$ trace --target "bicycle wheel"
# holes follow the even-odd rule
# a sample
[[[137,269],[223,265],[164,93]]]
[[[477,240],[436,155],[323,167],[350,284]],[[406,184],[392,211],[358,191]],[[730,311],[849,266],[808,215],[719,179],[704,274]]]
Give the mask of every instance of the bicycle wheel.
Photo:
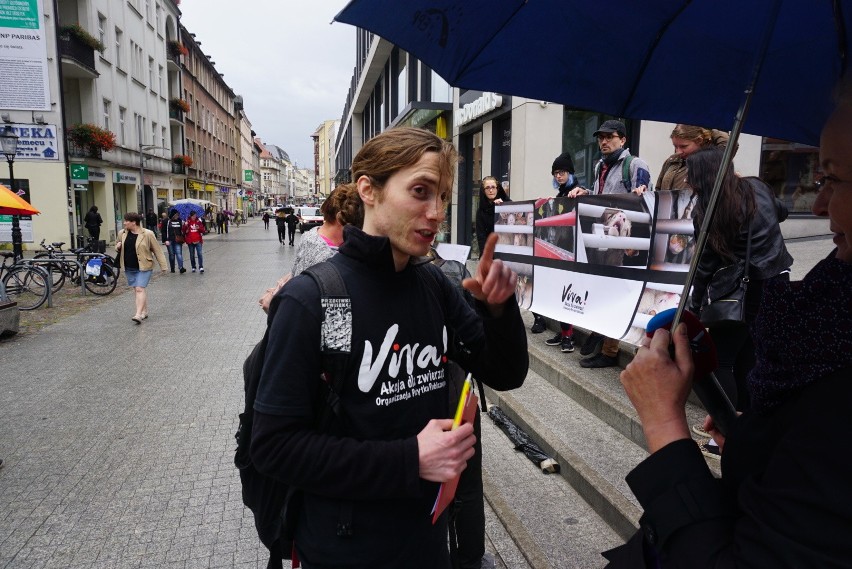
[[[104,258],[100,276],[92,279],[88,277],[85,280],[85,285],[88,290],[94,294],[99,295],[107,295],[114,291],[116,287],[118,279],[117,270]]]
[[[37,266],[47,272],[49,265],[52,285],[51,291],[54,293],[61,289],[65,281],[66,275],[63,269],[63,264],[59,261],[48,264],[38,264]],[[52,257],[45,253],[35,254],[34,259],[47,259]]]
[[[40,269],[28,266],[13,266],[2,279],[8,296],[17,303],[20,310],[33,310],[42,305],[47,299],[47,286],[48,278],[46,273]]]

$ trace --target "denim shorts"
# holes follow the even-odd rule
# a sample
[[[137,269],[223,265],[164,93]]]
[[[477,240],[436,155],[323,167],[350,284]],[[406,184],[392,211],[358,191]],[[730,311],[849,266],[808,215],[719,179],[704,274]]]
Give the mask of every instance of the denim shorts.
[[[128,282],[128,285],[132,287],[140,287],[145,288],[149,283],[153,270],[143,271],[132,269],[127,269],[124,271]]]

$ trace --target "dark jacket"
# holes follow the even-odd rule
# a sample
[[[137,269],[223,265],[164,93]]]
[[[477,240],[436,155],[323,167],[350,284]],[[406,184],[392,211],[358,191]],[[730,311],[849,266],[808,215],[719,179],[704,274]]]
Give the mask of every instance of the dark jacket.
[[[322,364],[319,349],[321,318],[319,291],[309,275],[295,276],[276,296],[270,309],[269,341],[255,406],[251,457],[258,470],[306,491],[295,539],[300,556],[310,568],[356,567],[432,569],[449,567],[446,514],[433,526],[430,516],[439,485],[420,479],[417,435],[432,418],[450,417],[444,354],[453,359],[497,389],[512,389],[522,384],[528,369],[526,335],[516,302],[510,298],[500,319],[475,313],[438,268],[428,263],[396,272],[388,238],[372,237],[349,225],[338,254],[328,261],[337,265],[351,298],[351,348],[340,398],[345,419],[331,435],[317,432],[313,427]],[[351,504],[353,527],[351,537],[339,537],[336,530],[342,504]],[[448,330],[458,333],[469,353],[444,350]]]
[[[675,441],[650,456],[629,474],[626,480],[644,509],[639,531],[626,545],[605,554],[612,562],[609,568],[641,567],[643,547],[660,553],[662,566],[694,569],[773,568],[852,568],[852,489],[852,455],[837,447],[838,429],[848,415],[852,392],[852,369],[847,368],[816,381],[768,415],[742,414],[727,438],[722,457],[722,479],[715,480],[693,440]]]
[[[102,223],[102,217],[98,212],[88,211],[84,218],[84,225],[88,228],[98,228]]]
[[[480,188],[479,201],[479,205],[476,216],[476,236],[480,251],[484,249],[486,238],[494,231],[495,219],[495,206],[494,202],[488,199],[483,188]],[[501,186],[498,185],[497,193],[495,200],[500,198],[504,202],[509,202],[511,201]]]
[[[758,178],[746,178],[754,191],[755,211],[751,222],[752,240],[749,276],[752,280],[765,280],[776,276],[791,267],[793,260],[786,248],[779,224],[782,216],[786,218],[786,213],[779,210],[778,203],[768,186]],[[707,245],[702,254],[696,272],[691,301],[691,309],[697,314],[706,294],[706,288],[717,270],[734,262],[721,256]],[[748,234],[748,227],[743,227],[732,250],[737,259],[745,259]],[[695,219],[696,235],[700,232]]]
[[[164,226],[161,237],[164,244],[166,241],[175,242],[176,235],[183,235],[183,223],[180,218],[176,220],[169,218],[164,224]]]

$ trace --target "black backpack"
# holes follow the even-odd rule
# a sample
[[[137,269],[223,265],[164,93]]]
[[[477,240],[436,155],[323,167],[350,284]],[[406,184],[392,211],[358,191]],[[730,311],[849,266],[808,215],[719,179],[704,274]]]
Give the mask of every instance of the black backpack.
[[[269,337],[269,326],[265,334],[246,359],[243,368],[245,395],[245,405],[235,437],[237,442],[235,464],[240,472],[243,502],[253,513],[259,538],[271,553],[267,569],[283,568],[282,559],[291,559],[293,548],[293,538],[302,500],[301,492],[257,471],[251,460],[249,453],[254,413],[254,405]],[[344,370],[351,346],[351,305],[347,289],[337,269],[332,263],[322,262],[303,271],[315,280],[320,290],[323,313],[322,337],[323,401],[318,402],[318,430],[327,431],[333,420],[343,418],[338,396],[344,377]],[[351,531],[351,520],[341,518],[338,527],[338,535],[349,535]],[[340,337],[340,318],[346,318],[350,318],[349,336]]]

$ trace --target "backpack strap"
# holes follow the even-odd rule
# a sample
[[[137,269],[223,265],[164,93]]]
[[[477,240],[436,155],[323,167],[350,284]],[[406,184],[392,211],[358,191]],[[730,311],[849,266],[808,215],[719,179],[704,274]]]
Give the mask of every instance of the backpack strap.
[[[631,185],[631,181],[630,166],[632,162],[635,157],[632,155],[628,155],[622,163],[622,182],[625,188],[628,192],[632,191]]]

